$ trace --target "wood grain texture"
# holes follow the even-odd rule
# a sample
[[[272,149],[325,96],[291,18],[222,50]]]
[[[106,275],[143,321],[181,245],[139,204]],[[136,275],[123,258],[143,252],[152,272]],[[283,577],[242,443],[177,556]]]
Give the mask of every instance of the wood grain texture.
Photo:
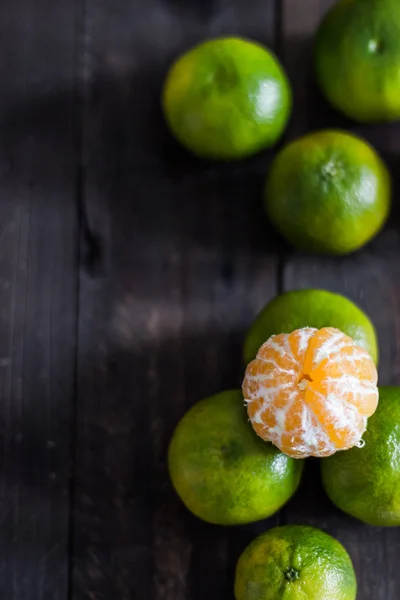
[[[77,243],[78,224],[75,197],[76,150],[74,139],[74,100],[73,96],[75,27],[74,5],[67,1],[23,0],[2,4],[0,22],[0,355],[0,597],[6,600],[66,600],[68,592],[69,494],[69,475],[71,412],[73,408],[76,329]]]
[[[259,199],[270,152],[236,165],[214,165],[197,161],[180,148],[166,129],[160,110],[160,89],[168,66],[178,53],[204,38],[226,33],[245,35],[274,42],[274,7],[271,1],[167,2],[96,2],[87,2],[87,80],[84,140],[87,165],[85,200],[90,231],[98,239],[102,254],[96,269],[81,271],[80,304],[77,475],[73,598],[153,598],[157,600],[201,600],[206,592],[210,600],[232,595],[232,566],[254,530],[245,528],[234,535],[230,530],[208,526],[189,515],[172,491],[167,472],[166,449],[178,419],[193,402],[225,388],[238,386],[242,376],[241,347],[244,331],[259,308],[276,293],[276,238],[266,226]]]
[[[341,259],[301,256],[287,248],[282,280],[284,290],[307,288],[322,288],[344,294],[361,306],[371,317],[377,329],[380,343],[380,383],[398,384],[400,380],[399,366],[400,338],[400,287],[398,277],[400,262],[399,214],[396,205],[399,189],[398,169],[396,165],[400,149],[398,124],[365,127],[357,126],[331,109],[320,96],[314,85],[311,63],[313,34],[321,16],[333,4],[332,0],[303,3],[287,0],[283,4],[283,52],[295,90],[297,107],[288,137],[297,137],[311,130],[333,127],[345,128],[364,137],[371,142],[386,160],[395,178],[394,207],[390,221],[384,232],[365,249],[351,256]],[[318,465],[310,463],[299,493],[285,510],[283,518],[288,522],[313,524],[326,530],[338,538],[348,549],[354,561],[359,583],[359,599],[364,600],[396,600],[400,595],[400,576],[394,565],[396,554],[399,550],[400,540],[396,529],[381,530],[363,525],[336,510],[326,497],[320,483]]]

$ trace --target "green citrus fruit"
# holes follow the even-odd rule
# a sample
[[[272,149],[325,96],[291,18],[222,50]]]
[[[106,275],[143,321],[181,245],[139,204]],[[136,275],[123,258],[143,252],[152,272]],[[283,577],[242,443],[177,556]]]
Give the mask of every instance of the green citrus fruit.
[[[324,487],[331,500],[343,511],[371,525],[380,526],[400,526],[400,387],[380,387],[380,399],[377,411],[368,421],[367,432],[362,436],[366,446],[338,453],[321,461],[322,477]]]
[[[266,208],[272,222],[282,235],[295,246],[306,251],[340,255],[355,251],[364,245],[378,233],[386,220],[389,211],[391,190],[390,178],[387,168],[371,146],[361,139],[345,132],[328,130],[307,135],[287,145],[278,155],[274,161],[267,179],[265,194]]]
[[[162,100],[166,120],[177,139],[193,153],[204,158],[229,160],[242,158],[274,144],[282,133],[288,120],[292,102],[289,82],[282,67],[274,55],[260,44],[233,37],[206,41],[181,56],[172,66],[165,81]]]
[[[343,546],[335,539],[321,530],[308,526],[289,525],[272,529],[258,537],[247,547],[239,559],[236,570],[235,587],[235,596],[237,600],[355,600],[357,588],[356,578],[351,560]]]
[[[278,296],[268,303],[255,319],[246,336],[244,346],[244,359],[246,364],[254,359],[260,346],[273,335],[281,333],[290,333],[295,330],[305,327],[314,327],[318,329],[325,327],[333,327],[338,329],[353,338],[356,344],[368,351],[376,364],[378,360],[378,346],[376,333],[373,324],[365,313],[346,297],[328,291],[312,289],[308,289],[284,293]]]
[[[266,518],[276,512],[294,493],[300,481],[303,466],[303,462],[288,457],[271,444],[263,442],[254,432],[248,421],[241,391],[227,391],[201,401],[191,408],[182,419],[176,428],[169,447],[169,469],[172,482],[179,496],[190,511],[207,522],[223,525],[243,524]]]
[[[322,91],[330,103],[348,116],[360,122],[373,122],[394,120],[400,118],[400,4],[398,0],[341,0],[334,5],[321,24],[316,38],[315,61],[317,78]]]

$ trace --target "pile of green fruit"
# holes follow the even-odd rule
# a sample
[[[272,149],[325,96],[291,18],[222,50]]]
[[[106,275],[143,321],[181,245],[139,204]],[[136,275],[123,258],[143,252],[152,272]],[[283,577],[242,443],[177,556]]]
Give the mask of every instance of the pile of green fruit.
[[[304,461],[291,458],[257,436],[249,423],[241,392],[233,389],[198,402],[184,416],[176,428],[169,449],[169,469],[172,483],[187,508],[198,517],[210,523],[222,525],[239,525],[270,517],[293,496],[301,480]],[[371,525],[400,526],[400,387],[381,387],[379,408],[369,420],[363,448],[354,448],[320,460],[324,488],[331,499],[341,510]],[[279,582],[278,588],[282,589],[282,582],[294,590],[297,585],[308,592],[308,598],[355,598],[355,580],[349,559],[343,548],[328,536],[310,528],[287,527],[274,530],[256,540],[245,552],[239,563],[235,587],[237,600],[280,598],[279,593],[269,596],[260,591],[272,583],[264,544],[272,544],[272,560]],[[375,329],[366,314],[347,298],[327,291],[310,289],[285,293],[277,297],[264,308],[251,326],[244,343],[244,355],[246,362],[254,357],[261,341],[275,334],[309,326],[321,328],[329,324],[347,333],[377,361],[378,347]],[[340,563],[349,589],[347,597],[333,590],[330,596],[322,594],[319,580],[307,557],[309,569],[300,570],[302,552],[310,552],[317,565],[321,565],[321,555],[327,560],[326,569],[337,569],[333,549],[341,555]],[[290,563],[289,548],[293,551],[293,544],[299,544],[299,562]],[[282,556],[274,555],[281,536],[288,541],[282,542]],[[302,550],[309,542],[317,544],[314,550]],[[245,592],[251,587],[258,590],[257,595]]]
[[[166,120],[177,139],[193,153],[205,159],[238,160],[275,144],[284,132],[293,105],[289,80],[275,55],[258,44],[237,37],[206,41],[180,57],[170,69],[164,86],[162,102]],[[309,134],[287,145],[276,155],[266,179],[264,203],[270,220],[285,239],[299,249],[326,254],[344,255],[363,247],[381,230],[389,214],[391,201],[391,181],[388,169],[373,148],[362,139],[343,131],[328,130]],[[198,517],[212,524],[237,525],[264,519],[275,513],[291,498],[300,483],[304,461],[291,458],[257,436],[249,424],[241,392],[234,389],[203,400],[190,409],[177,426],[169,448],[169,471],[174,487],[188,509]],[[315,48],[316,78],[324,95],[333,106],[355,120],[369,122],[400,118],[400,2],[396,0],[339,0],[325,17],[317,34]],[[273,529],[256,539],[244,552],[238,562],[235,585],[236,600],[274,600],[307,598],[311,600],[355,600],[357,584],[350,558],[340,543],[321,531],[300,525]],[[379,408],[369,420],[363,447],[355,447],[321,460],[322,482],[329,497],[342,510],[368,524],[382,526],[400,526],[400,387],[381,387]],[[252,361],[261,345],[272,335],[291,332],[304,327],[333,327],[347,334],[378,363],[378,348],[375,330],[369,318],[348,299],[324,290],[305,290],[285,293],[268,304],[255,320],[244,341],[244,362]]]

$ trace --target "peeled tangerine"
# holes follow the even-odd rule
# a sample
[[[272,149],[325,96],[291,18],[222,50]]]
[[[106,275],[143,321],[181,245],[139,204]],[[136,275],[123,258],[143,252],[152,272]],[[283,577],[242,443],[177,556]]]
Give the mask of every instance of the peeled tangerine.
[[[250,420],[256,433],[266,441],[270,441],[286,454],[295,458],[303,458],[309,456],[324,457],[357,445],[363,446],[362,436],[366,429],[368,419],[376,410],[378,403],[377,372],[373,361],[367,352],[356,345],[351,338],[334,328],[315,329],[306,327],[289,333],[273,336],[261,346],[255,359],[248,365],[243,383],[243,392]]]

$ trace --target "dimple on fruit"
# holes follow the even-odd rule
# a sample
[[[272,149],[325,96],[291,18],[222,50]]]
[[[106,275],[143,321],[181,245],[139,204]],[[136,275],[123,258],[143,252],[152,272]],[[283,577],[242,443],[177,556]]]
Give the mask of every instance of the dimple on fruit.
[[[201,157],[216,160],[231,160],[243,158],[274,144],[283,132],[290,114],[292,99],[290,85],[283,69],[278,60],[270,51],[258,44],[241,38],[231,37],[205,41],[178,58],[169,71],[163,88],[162,103],[165,116],[173,135],[191,152]]]
[[[236,390],[223,392],[199,402],[186,413],[176,428],[170,444],[168,458],[170,476],[176,491],[188,509],[198,517],[213,524],[226,525],[244,524],[269,517],[278,510],[290,499],[299,484],[304,462],[295,460],[280,452],[274,445],[264,443],[254,432],[248,422],[241,392]]]
[[[361,438],[366,429],[368,417],[375,412],[378,402],[377,371],[373,361],[367,352],[356,345],[350,337],[333,328],[304,328],[288,334],[280,334],[272,337],[259,348],[256,358],[247,367],[243,383],[243,392],[251,424],[258,435],[266,441],[270,441],[286,454],[295,458],[303,458],[308,456],[325,457],[362,443]]]

